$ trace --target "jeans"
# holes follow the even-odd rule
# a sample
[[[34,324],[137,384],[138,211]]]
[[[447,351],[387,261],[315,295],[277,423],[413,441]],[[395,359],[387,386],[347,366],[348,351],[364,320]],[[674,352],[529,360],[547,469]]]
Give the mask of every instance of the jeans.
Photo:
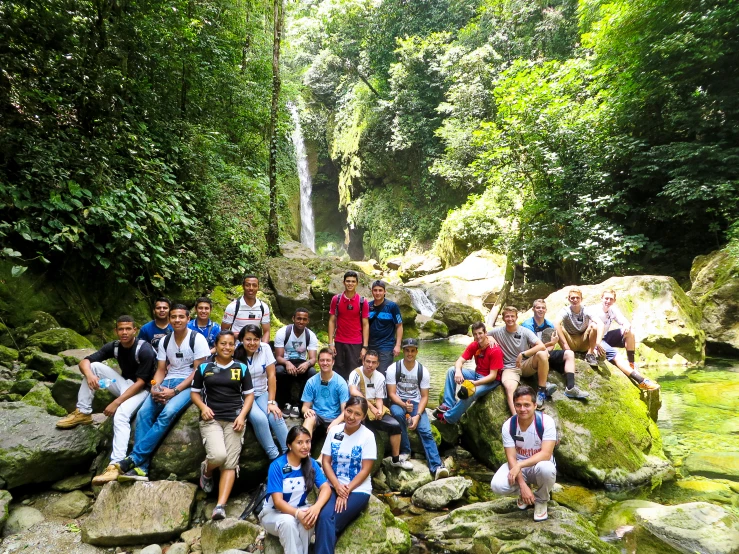
[[[443,403],[450,408],[444,415],[444,419],[449,423],[454,424],[458,423],[464,413],[473,402],[496,388],[501,382],[497,380],[492,382],[476,386],[476,392],[472,397],[462,400],[456,397],[455,367],[451,367],[447,372],[446,380],[443,397]],[[478,380],[484,377],[472,370],[466,369],[462,369],[462,373],[465,380]]]
[[[335,505],[337,497],[335,491],[332,490],[332,495],[320,513],[315,528],[315,554],[333,554],[335,550],[335,545],[340,534],[348,524],[358,517],[359,513],[368,505],[370,494],[354,492],[350,493],[347,501],[347,505],[344,511],[340,513],[335,513]]]
[[[264,392],[256,397],[248,416],[248,420],[252,426],[258,442],[265,451],[271,461],[287,450],[286,442],[288,430],[285,422],[283,418],[276,418],[273,414],[267,415],[268,402],[269,396],[268,392]],[[273,432],[277,441],[276,446],[271,433]]]
[[[173,397],[165,404],[161,404],[154,401],[151,395],[144,402],[137,416],[134,444],[130,457],[137,466],[147,472],[151,455],[177,418],[190,404],[190,388],[188,387]],[[162,383],[162,387],[173,389],[185,380],[184,378],[175,378],[173,379],[165,379]]]
[[[421,440],[426,456],[428,465],[432,474],[441,466],[442,462],[435,442],[432,434],[429,420],[425,410],[420,416],[419,422],[416,430]],[[406,420],[405,416],[406,412],[405,408],[396,404],[392,404],[390,408],[393,417],[399,422],[401,429],[401,437],[400,454],[411,454],[410,442],[408,436]],[[418,407],[418,402],[413,402],[413,409],[410,415],[415,417]]]

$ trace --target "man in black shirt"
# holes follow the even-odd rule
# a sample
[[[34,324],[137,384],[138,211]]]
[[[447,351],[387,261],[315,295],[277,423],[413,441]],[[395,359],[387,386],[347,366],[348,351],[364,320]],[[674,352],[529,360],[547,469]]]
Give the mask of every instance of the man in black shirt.
[[[114,428],[113,445],[110,463],[104,473],[93,478],[93,484],[100,485],[117,479],[119,472],[116,464],[125,457],[131,431],[130,420],[149,394],[147,388],[156,367],[156,355],[151,345],[145,341],[136,339],[136,326],[131,316],[125,315],[119,317],[116,323],[116,333],[119,340],[107,343],[101,349],[80,361],[79,367],[84,377],[79,390],[76,410],[58,421],[57,428],[70,429],[80,425],[92,424],[92,402],[95,391],[101,388],[101,380],[111,380],[102,384],[117,398],[104,409],[105,416],[114,417]],[[121,374],[102,362],[112,358],[116,358],[121,369]]]

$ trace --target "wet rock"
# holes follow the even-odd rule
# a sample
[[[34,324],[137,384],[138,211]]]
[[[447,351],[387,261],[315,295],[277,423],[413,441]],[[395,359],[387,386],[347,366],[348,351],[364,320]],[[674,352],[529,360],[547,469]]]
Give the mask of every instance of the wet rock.
[[[572,485],[558,485],[552,495],[553,499],[559,504],[577,512],[585,516],[592,516],[600,509],[600,502],[597,494],[589,489],[580,486]]]
[[[691,474],[720,479],[726,479],[735,481],[739,481],[739,453],[733,452],[694,452],[687,457],[684,462],[684,466]]]
[[[409,552],[411,545],[411,538],[406,524],[401,520],[393,516],[388,507],[380,500],[374,496],[370,496],[370,500],[366,509],[344,531],[337,542],[335,550],[335,554],[355,554],[361,552],[376,554],[405,554]]]
[[[194,527],[180,534],[180,539],[189,546],[199,543],[201,537],[202,531],[202,527]]]
[[[3,536],[7,536],[30,529],[39,523],[45,520],[43,514],[37,509],[27,506],[19,506],[10,510],[9,516],[5,523],[3,532]]]
[[[436,338],[446,338],[449,334],[449,330],[447,326],[443,321],[426,316],[418,315],[416,318],[416,327],[419,332],[419,340],[430,340]]]
[[[139,554],[162,554],[162,548],[157,544],[153,544],[148,546],[147,546],[141,550]]]
[[[244,549],[253,543],[262,531],[261,527],[250,522],[233,518],[227,518],[220,521],[210,521],[203,526],[200,543],[204,554],[218,554],[225,550],[232,549]]]
[[[63,495],[51,503],[47,508],[48,515],[61,518],[72,519],[76,518],[85,513],[90,506],[92,501],[89,497],[82,492],[77,490]]]
[[[183,542],[178,542],[172,544],[167,550],[167,554],[189,554],[190,548],[188,544]]]
[[[413,459],[409,460],[413,466],[413,470],[407,470],[397,467],[391,466],[391,458],[386,458],[383,462],[382,467],[386,478],[386,482],[390,490],[399,492],[405,495],[411,495],[419,488],[433,480],[425,460],[417,460]]]
[[[62,407],[57,404],[53,397],[50,389],[42,383],[38,383],[23,397],[22,402],[32,406],[36,406],[44,409],[48,414],[59,417],[66,415],[67,411]]]
[[[433,318],[442,321],[447,327],[449,333],[456,333],[467,334],[471,325],[476,322],[484,320],[479,310],[464,304],[453,302],[444,302],[438,305],[437,311],[433,314]]]
[[[451,477],[430,482],[417,489],[412,496],[412,501],[414,505],[430,510],[438,510],[453,502],[461,499],[468,488],[472,485],[472,481],[463,477]]]
[[[64,492],[69,492],[85,488],[91,484],[92,474],[83,474],[81,475],[75,475],[58,481],[50,487],[54,490]]]
[[[56,354],[65,350],[78,349],[95,349],[91,342],[81,335],[71,329],[65,328],[54,328],[34,334],[28,338],[26,345],[29,347],[37,347],[44,352],[51,354]]]
[[[646,508],[661,507],[658,503],[637,499],[633,499],[615,503],[606,508],[597,523],[598,532],[601,536],[610,534],[625,526],[634,526],[636,523],[636,511],[641,508]]]

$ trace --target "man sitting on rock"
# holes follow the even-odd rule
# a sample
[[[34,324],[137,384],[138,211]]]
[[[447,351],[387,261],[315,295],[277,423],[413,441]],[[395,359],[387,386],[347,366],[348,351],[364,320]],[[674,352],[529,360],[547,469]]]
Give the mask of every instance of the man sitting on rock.
[[[269,305],[256,298],[259,290],[259,278],[254,275],[245,275],[242,285],[243,291],[243,296],[232,301],[225,309],[221,325],[222,330],[231,330],[237,336],[243,327],[248,324],[254,324],[262,327],[262,342],[269,343],[270,335],[271,319]]]
[[[170,322],[174,331],[159,341],[157,357],[158,365],[151,394],[144,402],[137,416],[134,446],[130,455],[119,462],[119,470],[123,473],[118,477],[119,481],[139,480],[144,481],[148,480],[148,468],[151,455],[176,419],[190,404],[190,390],[196,369],[203,363],[210,352],[206,339],[199,333],[188,328],[189,310],[183,304],[175,304],[170,311]]]
[[[302,410],[304,421],[304,426],[313,435],[317,425],[327,429],[342,422],[344,408],[349,396],[349,391],[346,381],[337,373],[333,371],[334,361],[334,353],[328,348],[322,348],[318,355],[318,362],[321,372],[308,379],[301,398],[303,403]]]
[[[297,308],[294,313],[292,319],[293,323],[282,328],[275,335],[274,346],[276,363],[275,367],[277,383],[276,399],[279,405],[283,406],[283,417],[300,418],[300,412],[297,404],[293,404],[291,394],[293,383],[297,383],[299,388],[298,398],[302,397],[307,380],[316,374],[315,366],[317,359],[318,342],[316,334],[307,328],[310,319],[308,310],[304,308]]]
[[[575,359],[573,350],[555,349],[558,339],[554,325],[551,321],[545,318],[547,307],[544,299],[536,299],[533,304],[534,315],[520,325],[535,333],[539,339],[546,343],[549,356],[549,368],[565,375],[566,385],[564,393],[568,398],[581,399],[589,397],[589,393],[583,391],[575,385]]]
[[[156,299],[153,310],[154,319],[143,325],[139,331],[138,339],[140,339],[150,343],[156,351],[159,340],[167,334],[172,332],[172,328],[169,322],[169,314],[171,306],[171,301],[165,297],[161,297]]]
[[[464,413],[473,402],[495,389],[500,383],[500,377],[499,370],[503,370],[503,353],[499,345],[487,335],[484,323],[476,322],[471,326],[474,341],[468,345],[464,351],[456,361],[455,366],[448,369],[444,391],[443,402],[434,413],[439,421],[454,424],[458,423]],[[470,381],[475,392],[464,399],[457,398],[456,385],[460,385],[466,380]],[[475,362],[475,370],[463,369],[464,363],[474,358]]]
[[[401,427],[385,405],[385,401],[387,397],[385,376],[378,370],[379,353],[371,349],[366,352],[362,366],[355,369],[351,374],[349,380],[349,392],[351,396],[361,396],[367,400],[369,409],[364,424],[374,432],[378,431],[384,431],[388,434],[391,447],[391,464],[404,469],[413,469],[412,464],[406,460],[400,460]]]
[[[430,375],[428,370],[416,361],[419,343],[417,339],[407,338],[402,341],[402,346],[404,358],[389,366],[386,371],[386,385],[388,395],[392,403],[390,408],[393,416],[401,426],[401,441],[400,454],[405,459],[409,458],[411,452],[408,429],[417,431],[425,451],[429,469],[436,480],[450,476],[449,472],[443,464],[433,437],[429,420],[425,410],[427,406],[430,386]]]
[[[585,361],[593,367],[597,367],[598,363],[595,353],[597,345],[598,328],[603,326],[600,319],[593,320],[591,316],[582,304],[582,291],[575,286],[569,289],[568,298],[570,305],[561,309],[555,321],[555,327],[563,350],[571,350],[575,352],[585,352]]]
[[[117,319],[115,332],[119,339],[106,344],[99,350],[80,361],[79,367],[84,377],[79,389],[77,407],[75,411],[57,421],[57,429],[71,429],[79,425],[87,425],[92,423],[92,404],[94,393],[100,388],[99,379],[115,380],[106,388],[117,398],[104,409],[104,414],[114,418],[112,449],[110,463],[104,472],[93,479],[93,484],[101,486],[110,481],[116,480],[119,474],[117,464],[125,457],[131,432],[130,420],[149,395],[147,388],[154,372],[156,359],[155,352],[149,342],[136,338],[136,324],[130,315],[122,315]],[[121,370],[121,375],[103,362],[112,358],[116,359]]]
[[[501,495],[519,494],[518,507],[523,510],[534,504],[534,521],[542,521],[548,518],[547,507],[556,479],[556,467],[553,452],[557,439],[557,430],[553,419],[548,415],[538,412],[535,408],[536,394],[531,387],[524,385],[516,389],[513,396],[516,413],[503,424],[501,434],[507,462],[498,469],[491,481],[491,488],[494,493]],[[533,484],[539,488],[534,493],[529,486]]]
[[[607,360],[617,367],[643,390],[656,390],[660,388],[658,384],[642,376],[635,368],[635,338],[629,321],[615,305],[616,301],[616,293],[613,289],[602,292],[601,305],[588,308],[589,315],[595,320],[599,320],[602,324],[598,329],[596,341],[599,351],[603,352]],[[625,361],[615,348],[625,348],[627,357]],[[619,325],[619,329],[609,330],[613,320]]]
[[[400,352],[400,348],[403,335],[403,323],[399,307],[396,303],[386,299],[386,284],[381,280],[375,280],[372,285],[373,300],[369,302],[369,348],[376,351],[379,356],[379,364],[377,370],[384,374],[387,367]]]
[[[359,280],[357,272],[348,270],[344,275],[343,281],[345,290],[332,298],[329,311],[330,315],[328,325],[329,345],[335,357],[335,370],[346,382],[350,373],[357,365],[362,363],[362,359],[368,347],[369,335],[369,306],[367,300],[360,296],[356,291]]]

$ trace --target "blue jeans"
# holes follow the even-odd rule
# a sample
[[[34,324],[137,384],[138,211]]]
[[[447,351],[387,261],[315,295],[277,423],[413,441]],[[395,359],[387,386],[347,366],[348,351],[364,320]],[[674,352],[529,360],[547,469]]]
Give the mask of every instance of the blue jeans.
[[[344,511],[340,513],[335,513],[335,505],[337,497],[335,491],[332,490],[332,495],[320,512],[315,527],[315,554],[333,554],[335,550],[335,545],[341,532],[345,529],[347,525],[357,518],[359,514],[369,502],[370,494],[354,492],[350,493],[347,501],[347,505]]]
[[[248,416],[248,420],[252,427],[259,443],[265,451],[270,460],[274,460],[282,453],[287,451],[286,441],[288,430],[285,422],[283,418],[276,418],[273,414],[267,415],[268,402],[269,396],[268,392],[265,392],[255,397],[254,402]],[[277,440],[276,446],[271,433],[273,432]]]
[[[151,455],[177,418],[190,404],[190,388],[188,387],[172,398],[165,404],[161,404],[154,401],[151,395],[145,400],[138,413],[136,420],[134,446],[130,456],[136,466],[147,472]],[[175,378],[173,379],[165,379],[162,383],[163,387],[172,389],[184,381],[184,378]]]
[[[441,459],[431,431],[430,423],[425,411],[420,416],[419,422],[416,430],[421,440],[426,456],[428,465],[432,474],[441,466]],[[396,404],[392,404],[390,408],[393,417],[399,422],[401,429],[401,437],[400,454],[410,454],[411,450],[409,441],[405,416],[406,412],[405,408]],[[413,402],[413,409],[410,416],[416,416],[418,408],[418,402]]]
[[[462,400],[456,397],[455,368],[451,366],[447,372],[446,380],[443,397],[443,403],[450,408],[444,415],[444,419],[449,423],[454,424],[458,423],[464,413],[473,402],[493,390],[500,385],[500,381],[496,380],[492,382],[476,386],[476,392],[472,397]],[[462,369],[462,373],[465,380],[470,380],[474,381],[484,378],[474,370]]]

